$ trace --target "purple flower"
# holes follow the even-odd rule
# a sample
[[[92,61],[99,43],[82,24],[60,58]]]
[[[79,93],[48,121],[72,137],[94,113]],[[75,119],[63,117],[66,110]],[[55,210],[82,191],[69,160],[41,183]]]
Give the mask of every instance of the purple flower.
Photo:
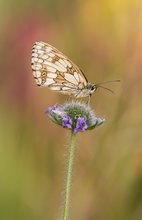
[[[106,121],[104,120],[106,119],[99,118],[97,118],[96,122],[97,120],[97,124],[101,124]]]
[[[65,128],[71,128],[72,126],[72,120],[68,115],[64,115],[62,118],[62,127]]]
[[[60,106],[56,104],[56,105],[50,107],[49,106],[45,112],[45,114],[47,114],[53,111],[54,110],[58,109],[59,107]]]
[[[56,117],[64,117],[62,116],[66,115],[66,113],[62,108],[60,105],[55,105],[51,107],[47,107],[49,108],[45,111],[45,114],[50,115],[56,115]]]
[[[63,105],[57,105],[57,104],[51,107],[48,107],[48,108],[45,112],[46,115],[55,123],[65,128],[72,130],[75,134],[79,132],[79,131],[82,132],[87,130],[91,130],[97,127],[102,124],[105,120],[106,119],[101,118],[97,118],[94,113],[88,105],[80,103],[81,102],[72,102],[70,103],[66,103]]]
[[[74,130],[75,135],[77,132],[86,130],[88,127],[87,123],[86,122],[86,118],[83,117],[79,117],[77,120],[76,124],[76,128]]]

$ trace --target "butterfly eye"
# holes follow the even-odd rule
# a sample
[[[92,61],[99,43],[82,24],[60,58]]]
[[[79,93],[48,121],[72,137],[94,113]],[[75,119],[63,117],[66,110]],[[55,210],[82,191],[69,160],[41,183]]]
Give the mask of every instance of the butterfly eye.
[[[91,86],[90,90],[91,89],[92,92],[95,88],[94,86]]]

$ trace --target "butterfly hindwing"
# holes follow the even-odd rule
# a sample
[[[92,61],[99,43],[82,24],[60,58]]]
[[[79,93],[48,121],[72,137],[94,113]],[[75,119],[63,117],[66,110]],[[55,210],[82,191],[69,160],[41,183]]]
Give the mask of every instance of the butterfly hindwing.
[[[38,86],[42,86],[43,87],[47,86],[52,90],[61,92],[65,94],[72,95],[74,95],[79,92],[77,90],[85,87],[87,83],[87,79],[86,78],[80,69],[69,59],[61,52],[59,51],[55,48],[48,44],[41,42],[36,42],[33,47],[32,54],[32,69],[34,77]]]

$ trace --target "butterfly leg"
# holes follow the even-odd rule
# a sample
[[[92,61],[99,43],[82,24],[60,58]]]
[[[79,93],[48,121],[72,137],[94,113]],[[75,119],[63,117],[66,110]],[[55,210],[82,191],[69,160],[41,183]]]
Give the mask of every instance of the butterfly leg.
[[[69,95],[67,98],[67,102],[70,102],[71,101],[71,97]]]
[[[66,102],[69,102],[69,97],[67,97],[66,100]]]
[[[78,99],[75,100],[79,102],[82,103],[82,98],[78,98]]]
[[[87,102],[88,105],[90,105],[91,96],[90,94]]]

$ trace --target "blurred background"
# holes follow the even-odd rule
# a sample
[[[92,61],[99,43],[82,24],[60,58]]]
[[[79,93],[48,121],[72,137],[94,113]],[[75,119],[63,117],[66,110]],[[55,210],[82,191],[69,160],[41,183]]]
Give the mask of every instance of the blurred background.
[[[66,97],[45,88],[38,88],[35,84],[31,69],[31,50],[35,41],[43,41],[51,44],[63,52],[82,69],[90,82],[98,83],[108,80],[121,79],[121,83],[112,83],[107,86],[116,92],[111,94],[105,90],[98,89],[91,99],[91,105],[97,116],[106,118],[105,125],[93,131],[78,134],[72,188],[72,195],[70,213],[70,219],[75,220],[142,220],[142,108],[141,96],[142,92],[142,0],[104,0],[98,1],[86,0],[48,0],[34,1],[0,0],[1,11],[0,16],[0,117],[0,220],[49,220],[60,219],[62,210],[65,175],[67,156],[67,146],[70,132],[55,125],[46,118],[44,111],[49,106],[66,101]]]

